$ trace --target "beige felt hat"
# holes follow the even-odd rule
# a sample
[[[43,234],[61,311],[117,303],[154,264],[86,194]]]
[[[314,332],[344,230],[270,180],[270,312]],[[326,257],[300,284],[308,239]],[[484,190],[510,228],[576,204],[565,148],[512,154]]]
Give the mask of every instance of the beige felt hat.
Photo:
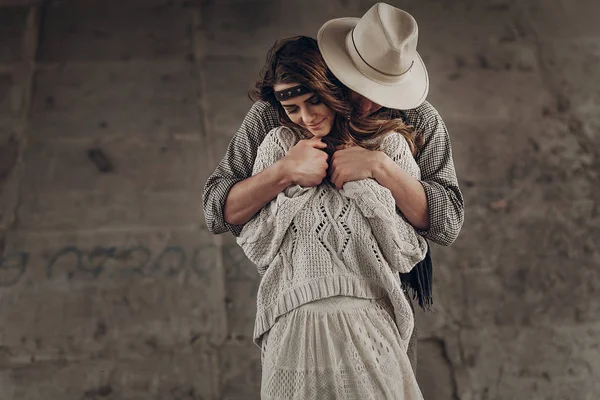
[[[397,109],[410,109],[419,106],[425,99],[428,93],[429,85],[428,75],[424,63],[416,50],[418,37],[418,29],[416,21],[409,13],[384,3],[376,3],[360,18],[341,18],[328,21],[320,29],[317,36],[319,47],[325,61],[335,76],[346,86],[367,98],[385,107]]]

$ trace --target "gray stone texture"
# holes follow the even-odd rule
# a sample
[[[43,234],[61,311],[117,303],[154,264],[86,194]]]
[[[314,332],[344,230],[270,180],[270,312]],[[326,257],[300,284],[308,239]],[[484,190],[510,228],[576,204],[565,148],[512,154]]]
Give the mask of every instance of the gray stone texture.
[[[0,0],[0,400],[141,399],[213,400],[258,399],[260,388],[260,352],[251,341],[259,276],[230,235],[212,236],[206,229],[201,207],[202,188],[251,105],[246,94],[257,78],[268,48],[279,38],[300,33],[315,36],[319,27],[330,18],[361,15],[375,2],[363,0],[316,1],[170,0],[50,0],[38,9],[34,0]],[[450,247],[433,246],[435,312],[416,312],[419,333],[418,378],[427,400],[547,399],[590,400],[600,399],[600,300],[600,134],[600,29],[597,23],[600,7],[596,1],[529,0],[441,1],[406,0],[390,2],[414,14],[420,26],[419,48],[431,78],[429,101],[439,110],[451,134],[455,163],[466,204],[465,224],[458,240]]]
[[[187,2],[178,0],[132,0],[122,1],[87,0],[83,1],[51,1],[46,8],[46,21],[41,32],[44,42],[39,51],[39,61],[44,62],[74,62],[144,60],[156,61],[162,59],[181,59],[188,58],[192,52],[191,43],[191,19],[192,13],[185,9]]]
[[[0,10],[0,36],[2,39],[2,46],[0,46],[0,62],[5,63],[12,63],[20,61],[22,58],[22,39],[24,35],[25,23],[28,12],[27,7],[20,7],[13,6],[9,7],[5,7]]]
[[[142,140],[155,139],[178,135],[197,137],[201,135],[198,130],[196,74],[194,64],[188,60],[170,59],[168,60],[120,62],[79,62],[50,65],[42,63],[35,77],[36,93],[32,103],[30,129],[34,138],[101,138],[113,136]]]

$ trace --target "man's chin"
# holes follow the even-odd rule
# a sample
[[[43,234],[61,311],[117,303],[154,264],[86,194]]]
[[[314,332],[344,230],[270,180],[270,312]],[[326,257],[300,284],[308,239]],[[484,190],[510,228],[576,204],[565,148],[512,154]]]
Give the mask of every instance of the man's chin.
[[[369,114],[373,114],[377,112],[382,109],[382,106],[377,104],[373,104],[375,105],[370,109]]]
[[[359,116],[362,117],[366,117],[376,112],[380,107],[379,108],[373,107],[369,107],[371,108],[364,109],[360,109],[359,112]]]

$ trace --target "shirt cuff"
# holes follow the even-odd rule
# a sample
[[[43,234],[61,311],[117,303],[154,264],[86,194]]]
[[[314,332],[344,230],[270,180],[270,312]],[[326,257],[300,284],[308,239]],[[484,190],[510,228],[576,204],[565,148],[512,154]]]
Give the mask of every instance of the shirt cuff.
[[[228,195],[232,187],[240,181],[236,179],[222,179],[218,182],[214,183],[211,191],[213,196],[218,196],[218,198],[213,200],[205,212],[205,217],[208,229],[214,234],[221,234],[229,231],[236,237],[240,235],[244,225],[234,225],[230,224],[225,221],[224,212],[225,203]]]
[[[435,199],[440,196],[436,193],[437,189],[431,184],[423,181],[419,181],[421,184],[425,192],[428,209],[429,225],[429,229],[425,230],[419,229],[415,229],[418,234],[427,239],[431,239],[432,232],[436,232],[436,228],[435,223],[437,220],[437,215],[438,213],[436,209],[437,204]]]

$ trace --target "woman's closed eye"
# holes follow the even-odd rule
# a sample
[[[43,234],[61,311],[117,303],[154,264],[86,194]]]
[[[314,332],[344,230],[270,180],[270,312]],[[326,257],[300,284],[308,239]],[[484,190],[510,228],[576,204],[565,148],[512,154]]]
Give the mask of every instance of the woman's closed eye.
[[[317,96],[313,96],[309,101],[310,104],[315,105],[321,104],[321,99]]]
[[[317,96],[314,96],[304,102],[311,104],[309,105],[318,105],[322,103],[321,99]],[[288,106],[284,105],[285,110],[289,113],[294,113],[299,109],[297,108],[299,107],[290,105]]]

